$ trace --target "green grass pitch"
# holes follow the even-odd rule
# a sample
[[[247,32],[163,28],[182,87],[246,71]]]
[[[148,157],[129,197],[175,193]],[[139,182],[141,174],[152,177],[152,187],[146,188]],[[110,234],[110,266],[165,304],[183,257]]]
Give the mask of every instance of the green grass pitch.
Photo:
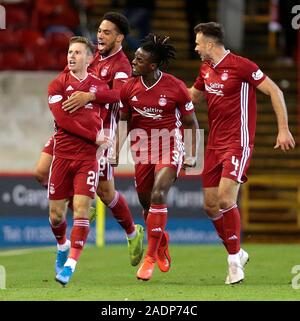
[[[248,251],[250,256],[250,261],[246,267],[246,278],[242,284],[230,286],[224,284],[227,266],[226,261],[227,257],[222,245],[197,245],[193,246],[183,245],[171,245],[170,250],[172,257],[172,267],[168,273],[163,273],[156,267],[153,278],[147,282],[137,280],[135,275],[137,268],[129,265],[126,245],[106,246],[102,248],[86,247],[81,257],[76,270],[70,283],[64,288],[54,280],[55,248],[36,249],[25,252],[19,252],[0,251],[0,264],[6,268],[6,289],[0,290],[0,301],[7,300],[107,300],[111,301],[118,300],[148,300],[152,301],[169,300],[213,300],[300,300],[300,289],[293,289],[292,280],[296,275],[291,273],[293,266],[300,264],[300,252],[299,245],[279,245],[245,244],[244,249]],[[300,286],[300,278],[293,281]]]

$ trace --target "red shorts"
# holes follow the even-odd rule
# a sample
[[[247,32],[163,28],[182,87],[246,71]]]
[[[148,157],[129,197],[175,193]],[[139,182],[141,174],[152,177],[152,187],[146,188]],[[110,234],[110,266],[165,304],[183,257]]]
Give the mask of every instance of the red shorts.
[[[145,164],[139,163],[135,165],[135,186],[137,193],[144,193],[151,192],[153,188],[155,176],[155,174],[163,168],[165,167],[169,167],[173,168],[176,172],[176,174],[177,178],[181,168],[182,162],[175,164],[162,164],[164,163],[156,164]]]
[[[250,160],[252,155],[253,147],[230,148],[218,150],[210,149],[206,149],[204,161],[204,168],[202,174],[202,180],[204,188],[209,187],[218,187],[221,177],[225,177],[231,179],[240,183],[245,183],[247,180],[246,172],[250,164]]]
[[[51,136],[45,145],[42,151],[43,152],[51,155],[52,157],[53,155],[54,144],[54,140],[53,136]]]
[[[98,164],[96,160],[91,161],[85,160],[75,160],[65,159],[54,156],[53,159],[50,170],[48,188],[48,198],[51,200],[57,200],[68,199],[74,195],[84,195],[93,198],[95,193],[98,182]]]

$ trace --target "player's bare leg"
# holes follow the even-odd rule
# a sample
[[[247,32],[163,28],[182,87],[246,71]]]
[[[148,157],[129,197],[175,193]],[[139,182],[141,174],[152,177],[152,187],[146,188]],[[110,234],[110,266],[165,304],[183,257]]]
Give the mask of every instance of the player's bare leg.
[[[110,208],[114,217],[120,225],[124,230],[127,238],[130,261],[132,266],[136,266],[141,261],[143,253],[143,243],[144,231],[142,226],[138,224],[135,225],[132,216],[131,212],[125,199],[122,194],[115,190],[114,181],[113,179],[104,181],[100,180],[98,186],[97,190],[97,194],[105,205]]]
[[[56,275],[56,281],[64,285],[68,283],[74,272],[78,261],[82,252],[88,236],[89,230],[89,209],[91,205],[91,198],[87,196],[83,195],[74,195],[73,201],[74,211],[74,221],[70,236],[71,240],[71,245],[70,252],[66,261],[64,265],[63,270]]]

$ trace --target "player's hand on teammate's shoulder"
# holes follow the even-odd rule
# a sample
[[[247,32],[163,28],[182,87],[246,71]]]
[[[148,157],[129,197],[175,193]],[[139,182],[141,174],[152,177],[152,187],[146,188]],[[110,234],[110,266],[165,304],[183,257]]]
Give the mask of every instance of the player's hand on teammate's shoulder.
[[[72,113],[89,103],[92,99],[93,98],[91,93],[89,92],[85,92],[77,91],[73,93],[68,100],[64,101],[62,105],[63,110],[67,111],[70,113]]]
[[[182,165],[183,169],[190,168],[194,168],[196,165],[196,157],[189,156],[189,157],[184,158],[183,167]]]
[[[282,128],[284,129],[280,129],[278,133],[276,144],[274,147],[274,149],[276,149],[280,147],[284,152],[289,150],[291,148],[292,150],[295,146],[295,141],[293,137],[288,128]]]

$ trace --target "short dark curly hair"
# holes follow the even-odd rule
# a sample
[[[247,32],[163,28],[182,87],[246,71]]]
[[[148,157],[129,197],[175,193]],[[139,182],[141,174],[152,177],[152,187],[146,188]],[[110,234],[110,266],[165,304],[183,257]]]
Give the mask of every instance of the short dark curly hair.
[[[119,32],[125,36],[126,36],[129,34],[130,30],[130,28],[128,20],[124,15],[118,12],[108,12],[102,17],[102,21],[105,20],[107,20],[115,24],[118,29]]]

